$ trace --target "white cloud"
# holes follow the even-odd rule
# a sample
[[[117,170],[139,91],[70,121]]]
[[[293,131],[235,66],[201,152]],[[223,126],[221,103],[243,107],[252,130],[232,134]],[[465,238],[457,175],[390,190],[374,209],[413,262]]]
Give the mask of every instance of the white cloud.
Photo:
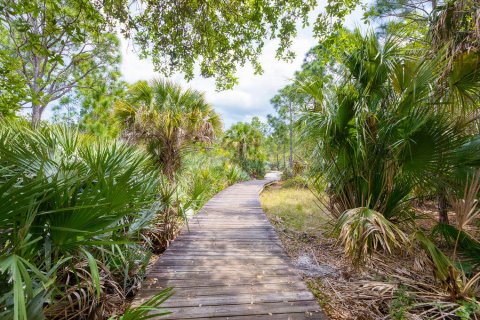
[[[297,38],[293,42],[291,49],[295,52],[296,57],[292,62],[278,61],[275,57],[275,51],[278,45],[277,40],[266,41],[263,54],[260,59],[264,71],[263,75],[254,75],[253,68],[248,65],[238,70],[237,75],[240,82],[231,90],[220,92],[216,91],[214,79],[206,79],[198,76],[188,83],[183,79],[182,75],[177,74],[172,78],[176,81],[205,92],[208,100],[222,116],[226,127],[238,121],[248,121],[255,115],[265,120],[267,114],[275,112],[269,102],[279,89],[286,85],[293,76],[295,71],[299,69],[302,63],[305,53],[317,43],[310,29],[299,30]],[[122,51],[123,59],[121,67],[125,80],[131,83],[143,79],[147,80],[161,75],[153,71],[153,66],[150,60],[140,60],[126,41],[122,41]],[[358,9],[346,19],[346,27],[353,28],[361,25],[362,10]],[[317,14],[312,14],[312,21]]]

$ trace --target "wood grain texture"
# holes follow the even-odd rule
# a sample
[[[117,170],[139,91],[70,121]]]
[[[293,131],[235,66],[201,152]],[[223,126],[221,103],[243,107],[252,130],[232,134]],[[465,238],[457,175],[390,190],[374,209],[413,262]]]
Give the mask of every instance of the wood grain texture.
[[[150,269],[148,276],[133,304],[138,305],[162,289],[174,286],[175,294],[162,306],[173,313],[159,319],[211,319],[252,320],[269,319],[274,320],[327,319],[313,296],[301,279],[282,247],[279,239],[260,206],[259,194],[263,187],[270,180],[254,180],[234,185],[224,190],[211,199],[197,215],[190,220],[188,228],[184,228],[179,236]]]

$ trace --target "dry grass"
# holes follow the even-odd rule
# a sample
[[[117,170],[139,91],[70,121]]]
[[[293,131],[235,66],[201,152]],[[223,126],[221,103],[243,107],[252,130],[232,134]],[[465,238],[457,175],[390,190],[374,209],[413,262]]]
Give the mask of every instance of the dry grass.
[[[369,263],[361,268],[355,268],[344,256],[343,249],[337,241],[329,236],[332,225],[328,216],[319,209],[316,199],[308,189],[285,188],[280,184],[276,184],[264,191],[261,196],[262,206],[268,217],[276,229],[288,254],[294,262],[300,257],[308,255],[316,265],[334,270],[334,272],[319,276],[304,275],[304,280],[330,319],[447,319],[470,319],[464,312],[474,305],[459,305],[434,279],[432,269],[425,254],[418,252],[389,255],[375,254]],[[418,209],[425,213],[429,211]],[[476,319],[475,315],[469,315]]]
[[[312,193],[307,188],[283,188],[278,184],[266,189],[261,195],[262,208],[272,220],[280,220],[286,228],[312,235],[317,234],[319,230],[323,229],[328,217],[321,213],[318,201]]]

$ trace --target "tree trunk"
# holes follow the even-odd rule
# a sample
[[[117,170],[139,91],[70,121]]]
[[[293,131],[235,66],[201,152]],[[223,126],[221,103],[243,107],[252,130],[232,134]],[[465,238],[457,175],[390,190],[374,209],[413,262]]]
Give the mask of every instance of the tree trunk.
[[[446,196],[444,191],[441,191],[438,195],[438,205],[439,221],[440,223],[449,224],[448,211],[448,204]]]
[[[287,168],[286,163],[286,145],[284,142],[283,147],[283,161],[284,169],[286,169]]]
[[[293,171],[293,121],[292,110],[292,106],[291,102],[289,106],[290,120],[289,130],[290,138],[290,150],[289,161],[290,171]]]
[[[37,128],[39,127],[43,110],[43,107],[41,106],[36,105],[32,105],[32,117],[31,121],[32,127],[36,129]]]
[[[279,155],[280,151],[279,148],[280,150],[278,143],[277,145],[276,160],[277,165],[277,169],[278,171],[280,169],[279,164],[280,166],[279,161]]]

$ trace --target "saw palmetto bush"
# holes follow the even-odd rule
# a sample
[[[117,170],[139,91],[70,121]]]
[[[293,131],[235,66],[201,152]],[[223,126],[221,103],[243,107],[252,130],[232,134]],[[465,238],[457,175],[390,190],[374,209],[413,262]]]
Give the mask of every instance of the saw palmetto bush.
[[[388,36],[381,40],[372,33],[363,36],[357,31],[351,36],[355,44],[339,63],[337,77],[333,80],[313,78],[298,85],[301,91],[310,95],[314,102],[309,110],[302,116],[303,139],[316,142],[313,157],[312,175],[318,179],[324,179],[328,184],[327,192],[330,196],[330,202],[326,203],[332,215],[338,218],[348,210],[356,208],[365,208],[381,213],[386,220],[376,219],[381,229],[398,228],[389,223],[410,222],[410,228],[414,223],[414,215],[410,208],[413,191],[435,189],[448,186],[459,167],[468,167],[478,159],[478,149],[473,142],[476,137],[468,133],[466,122],[449,114],[445,105],[452,102],[432,86],[442,74],[445,62],[439,57],[414,58],[397,38]],[[348,241],[364,240],[362,235],[343,238],[346,248],[359,246]],[[387,251],[389,241],[370,241],[371,245]],[[401,241],[400,234],[393,232],[396,241]],[[348,235],[354,231],[343,231]],[[352,219],[339,219],[346,222]],[[365,222],[356,222],[359,226]],[[369,252],[369,248],[361,252]],[[349,223],[352,228],[356,225]]]
[[[196,211],[202,207],[206,201],[220,191],[232,184],[249,179],[248,174],[238,165],[231,161],[225,151],[218,147],[207,150],[199,150],[189,153],[185,158],[185,168],[179,173],[181,184],[186,196],[185,202],[190,203],[191,208]]]
[[[144,248],[133,243],[140,238],[142,212],[154,210],[160,176],[151,159],[146,153],[124,143],[97,139],[80,134],[74,129],[63,126],[47,126],[34,131],[22,124],[2,123],[0,129],[0,277],[0,319],[41,319],[46,316],[53,319],[72,319],[103,318],[119,307],[132,286],[134,277],[145,265],[144,257],[148,254]]]

